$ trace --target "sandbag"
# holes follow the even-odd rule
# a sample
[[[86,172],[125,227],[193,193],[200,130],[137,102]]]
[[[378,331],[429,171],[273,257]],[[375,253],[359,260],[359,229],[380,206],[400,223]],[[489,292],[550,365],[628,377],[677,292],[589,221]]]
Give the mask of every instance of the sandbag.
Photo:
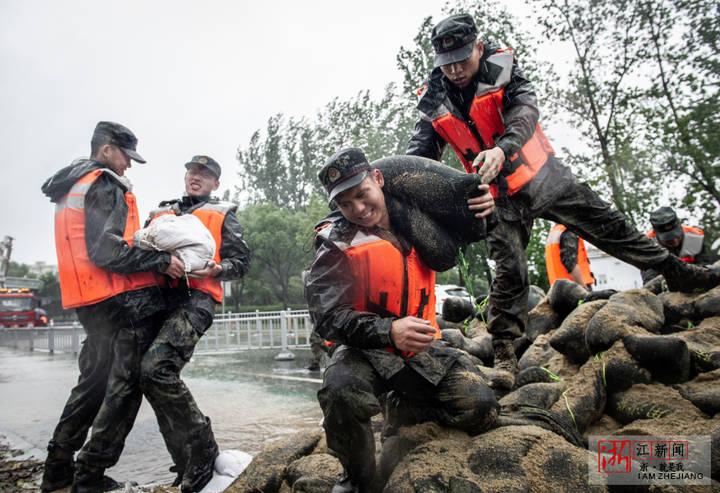
[[[477,174],[468,174],[445,165],[433,160],[417,156],[399,155],[382,158],[372,162],[371,165],[382,172],[385,181],[384,190],[429,215],[440,223],[446,229],[459,234],[461,240],[466,243],[482,240],[487,236],[486,219],[478,219],[474,217],[475,212],[468,209],[467,199],[481,195],[478,187],[481,183],[481,176]],[[496,216],[493,212],[488,222],[496,223]]]
[[[146,227],[135,232],[133,239],[133,245],[145,249],[169,252],[180,258],[185,265],[186,272],[190,272],[203,269],[210,260],[214,258],[216,245],[211,233],[199,218],[191,214],[179,216],[172,214],[165,214],[156,218]]]
[[[682,340],[674,337],[664,336],[641,336],[631,335],[623,338],[623,342],[627,350],[639,364],[650,371],[654,379],[663,383],[676,383],[688,381],[690,372],[690,353],[686,343]]]
[[[539,335],[547,333],[559,327],[563,318],[552,307],[548,298],[546,297],[536,306],[529,312],[525,330],[525,334],[529,340],[534,341]]]
[[[605,299],[593,302],[584,303],[568,315],[549,340],[550,345],[558,351],[564,354],[574,362],[579,363],[584,363],[590,355],[585,343],[585,329],[589,321],[595,314],[599,310],[608,303]]]
[[[521,370],[536,366],[544,366],[558,351],[550,346],[549,339],[554,332],[538,336],[530,347],[526,350],[518,361],[518,368]]]
[[[720,412],[720,370],[716,370],[711,372],[701,374],[694,379],[686,383],[673,385],[674,389],[678,390],[683,397],[691,402],[702,411],[712,416]]]
[[[442,316],[444,320],[455,323],[463,321],[474,314],[475,307],[473,303],[468,299],[457,296],[450,296],[444,300],[442,307]]]
[[[553,284],[548,292],[547,296],[550,304],[555,312],[556,312],[563,318],[566,316],[578,306],[579,302],[584,300],[589,293],[584,287],[570,280],[564,279],[558,279]]]

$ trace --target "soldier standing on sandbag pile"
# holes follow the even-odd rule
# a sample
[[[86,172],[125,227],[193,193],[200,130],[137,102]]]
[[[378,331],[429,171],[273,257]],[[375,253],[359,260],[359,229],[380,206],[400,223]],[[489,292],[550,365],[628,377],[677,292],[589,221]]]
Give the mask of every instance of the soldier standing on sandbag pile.
[[[140,384],[143,392],[155,411],[161,432],[174,463],[171,471],[178,473],[172,486],[180,486],[183,493],[200,491],[211,479],[218,450],[211,427],[210,419],[200,411],[192,395],[180,377],[181,370],[190,359],[197,343],[213,322],[216,304],[221,303],[223,298],[222,281],[242,278],[249,270],[250,252],[243,238],[243,229],[236,216],[236,205],[210,196],[218,188],[222,168],[215,160],[207,156],[197,155],[185,164],[185,195],[181,199],[161,202],[158,208],[150,214],[150,221],[165,214],[191,214],[200,219],[213,236],[216,246],[214,259],[208,262],[205,269],[188,273],[189,282],[180,279],[168,293],[169,314],[152,344],[142,359]]]
[[[595,280],[591,270],[584,242],[581,238],[561,224],[556,224],[550,230],[546,241],[545,254],[546,268],[550,286],[558,279],[569,279],[591,291]]]
[[[647,236],[654,239],[663,247],[667,249],[674,255],[678,257],[684,262],[701,265],[707,265],[718,259],[706,250],[703,230],[699,228],[686,226],[681,224],[674,210],[670,207],[665,206],[657,209],[651,213],[649,218],[653,229],[648,232]],[[647,283],[661,273],[654,269],[646,269],[641,272],[643,283]]]
[[[328,216],[317,228],[316,255],[306,282],[306,296],[315,328],[322,337],[339,345],[328,364],[318,398],[323,411],[328,448],[339,458],[345,472],[333,489],[333,493],[373,491],[376,486],[375,446],[370,418],[383,410],[377,397],[391,390],[414,416],[404,415],[401,419],[416,422],[431,420],[477,434],[493,425],[499,409],[494,395],[466,354],[442,343],[435,318],[435,272],[428,268],[411,244],[397,233],[388,213],[389,200],[399,200],[383,191],[384,179],[380,171],[371,167],[361,150],[349,147],[333,155],[319,172],[319,178],[338,210]],[[478,217],[490,214],[494,207],[486,185],[482,185],[483,196],[468,201]]]
[[[586,184],[578,182],[567,167],[560,162],[539,126],[536,96],[529,81],[524,77],[511,51],[477,39],[476,24],[468,14],[454,14],[433,27],[431,39],[435,52],[435,67],[426,82],[418,104],[420,115],[406,153],[440,160],[446,143],[450,143],[468,173],[479,172],[491,186],[491,192],[497,203],[499,222],[487,239],[490,257],[497,263],[489,301],[488,331],[492,334],[496,369],[502,370],[491,384],[497,388],[512,388],[517,367],[512,341],[523,333],[527,317],[528,271],[525,250],[528,243],[534,217],[541,217],[561,224],[602,250],[641,269],[653,268],[663,273],[671,290],[708,289],[720,283],[720,273],[686,264],[637,231],[624,217],[599,198]]]
[[[162,320],[165,304],[159,286],[163,279],[153,273],[163,273],[175,278],[185,275],[183,262],[168,253],[145,250],[132,246],[133,233],[139,228],[137,205],[125,172],[131,165],[131,159],[141,163],[146,162],[136,151],[137,139],[129,129],[117,123],[103,121],[97,124],[91,142],[91,158],[76,160],[43,183],[42,190],[56,204],[55,232],[62,300],[64,309],[75,308],[86,335],[78,360],[80,371],[77,385],[73,388],[49,443],[41,487],[46,492],[62,488],[74,482],[73,491],[96,492],[114,489],[122,486],[104,474],[104,469],[114,464],[122,451],[125,436],[132,426],[141,398],[139,392],[126,399],[125,382],[127,357],[132,356],[136,338],[140,339]],[[72,456],[82,447],[92,423],[93,436],[104,434],[107,438],[93,454],[84,449],[75,464]],[[119,411],[112,420],[108,406]]]

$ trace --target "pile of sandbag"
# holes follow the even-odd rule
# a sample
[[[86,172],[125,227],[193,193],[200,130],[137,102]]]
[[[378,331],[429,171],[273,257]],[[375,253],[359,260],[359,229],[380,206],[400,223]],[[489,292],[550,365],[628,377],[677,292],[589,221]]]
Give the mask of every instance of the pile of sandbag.
[[[417,491],[453,492],[560,491],[615,491],[613,486],[588,484],[588,437],[594,435],[711,436],[711,487],[639,486],[632,491],[718,491],[720,474],[720,287],[700,294],[662,293],[657,295],[644,289],[615,292],[590,293],[568,281],[557,281],[546,297],[530,312],[527,332],[515,345],[520,371],[513,390],[497,395],[501,408],[497,427],[477,436],[427,423],[399,429],[398,434],[380,443],[380,421],[377,427],[378,470],[383,485],[378,491],[389,493]],[[328,453],[321,430],[292,437],[263,451],[227,491],[302,492],[329,493],[341,469],[339,462]],[[444,329],[442,339],[468,353],[487,377],[493,372],[490,340],[483,323],[475,319],[466,329]]]

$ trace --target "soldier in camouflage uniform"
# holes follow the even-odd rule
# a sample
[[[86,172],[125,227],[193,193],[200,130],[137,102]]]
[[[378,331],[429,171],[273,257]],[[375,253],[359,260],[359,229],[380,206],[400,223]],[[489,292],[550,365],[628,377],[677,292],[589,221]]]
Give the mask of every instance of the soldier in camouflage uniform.
[[[243,230],[235,215],[236,206],[209,196],[218,188],[221,169],[218,163],[208,156],[196,156],[186,164],[185,185],[186,195],[178,200],[162,202],[159,208],[151,213],[151,220],[163,214],[194,214],[208,227],[216,241],[216,256],[203,270],[189,273],[189,286],[183,282],[169,292],[170,313],[141,362],[141,388],[156,414],[161,432],[174,463],[172,470],[178,474],[173,486],[180,486],[183,493],[200,491],[212,477],[213,466],[218,450],[208,417],[201,412],[189,390],[180,377],[181,370],[190,359],[197,343],[212,323],[216,304],[222,301],[222,289],[220,281],[240,279],[249,269],[249,250],[243,238]]]
[[[141,398],[139,392],[129,400],[122,400],[119,390],[118,373],[110,373],[114,356],[123,358],[126,344],[112,345],[116,338],[122,341],[152,330],[164,316],[164,299],[158,286],[127,290],[93,303],[75,302],[68,303],[74,280],[80,280],[82,297],[104,298],[98,291],[113,291],[113,286],[132,278],[133,273],[156,272],[178,277],[184,274],[183,262],[168,253],[149,251],[130,246],[124,238],[127,227],[137,220],[137,212],[131,192],[131,184],[124,175],[132,160],[145,162],[136,151],[137,140],[129,129],[114,122],[98,122],[92,139],[90,159],[79,159],[56,173],[43,184],[42,191],[57,205],[56,222],[56,235],[61,276],[60,280],[64,307],[79,305],[76,310],[87,336],[82,346],[78,361],[80,372],[77,385],[73,388],[49,444],[41,486],[42,491],[52,491],[72,484],[76,466],[72,457],[82,446],[92,423],[94,432],[107,425],[120,435],[131,427]],[[92,474],[78,491],[103,491],[121,486],[103,474],[103,467],[93,467],[78,460],[77,469],[92,468]],[[108,390],[108,402],[124,408],[121,422],[94,421]],[[73,216],[61,216],[74,210],[75,217],[84,217],[71,225],[75,242],[74,246],[66,231],[61,231]],[[108,449],[122,449],[122,438],[118,443],[113,436],[105,444]],[[97,173],[97,178],[88,185],[87,179]],[[109,282],[99,282],[104,276]]]
[[[541,217],[559,223],[604,251],[641,269],[652,268],[663,273],[671,290],[707,289],[720,283],[720,273],[688,265],[637,231],[622,214],[614,210],[585,184],[579,182],[554,154],[538,123],[537,99],[529,81],[524,77],[511,51],[478,40],[475,23],[469,14],[454,14],[434,26],[431,39],[435,52],[435,68],[428,77],[418,104],[420,115],[406,153],[440,160],[447,143],[451,144],[467,172],[480,172],[489,184],[497,203],[499,223],[490,233],[487,240],[490,256],[497,264],[489,301],[488,331],[492,334],[496,369],[502,370],[491,384],[498,388],[512,388],[517,367],[512,341],[523,333],[526,321],[529,280],[526,253],[534,218]]]
[[[306,282],[306,296],[315,328],[322,337],[338,345],[327,367],[318,399],[323,410],[327,444],[343,465],[345,473],[333,488],[333,493],[373,491],[376,486],[375,446],[370,418],[382,411],[380,396],[392,390],[393,417],[401,411],[412,411],[399,418],[405,424],[430,420],[473,433],[492,427],[497,416],[497,404],[494,395],[467,356],[457,349],[447,346],[440,340],[435,315],[434,289],[435,273],[426,266],[411,244],[396,233],[388,215],[388,201],[397,199],[383,192],[383,177],[379,170],[371,168],[361,150],[350,148],[339,152],[329,159],[318,176],[339,209],[319,224],[316,242],[317,252]],[[482,215],[489,214],[494,206],[484,184],[484,195],[470,208]]]

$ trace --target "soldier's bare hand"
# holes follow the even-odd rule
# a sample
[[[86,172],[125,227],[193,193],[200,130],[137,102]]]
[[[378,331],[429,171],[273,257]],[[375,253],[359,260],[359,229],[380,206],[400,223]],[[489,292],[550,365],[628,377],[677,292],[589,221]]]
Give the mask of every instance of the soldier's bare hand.
[[[183,262],[176,256],[172,255],[170,263],[164,273],[172,278],[179,278],[184,277],[185,273],[185,266]]]
[[[498,147],[493,147],[493,148],[481,151],[473,161],[473,167],[480,170],[479,172],[482,176],[482,183],[486,184],[491,182],[499,173],[505,160],[505,155],[503,150]]]
[[[397,349],[404,351],[409,351],[419,353],[424,351],[433,340],[436,329],[428,321],[415,317],[409,316],[393,321],[391,328],[391,336],[393,343]]]
[[[223,270],[222,266],[214,262],[214,260],[209,260],[204,269],[192,271],[187,274],[189,278],[198,279],[203,279],[209,277],[217,277]]]
[[[476,211],[475,216],[477,218],[481,218],[490,214],[494,211],[495,207],[494,199],[493,198],[489,191],[489,184],[478,185],[479,190],[483,193],[479,196],[468,199],[468,208],[472,211]]]

